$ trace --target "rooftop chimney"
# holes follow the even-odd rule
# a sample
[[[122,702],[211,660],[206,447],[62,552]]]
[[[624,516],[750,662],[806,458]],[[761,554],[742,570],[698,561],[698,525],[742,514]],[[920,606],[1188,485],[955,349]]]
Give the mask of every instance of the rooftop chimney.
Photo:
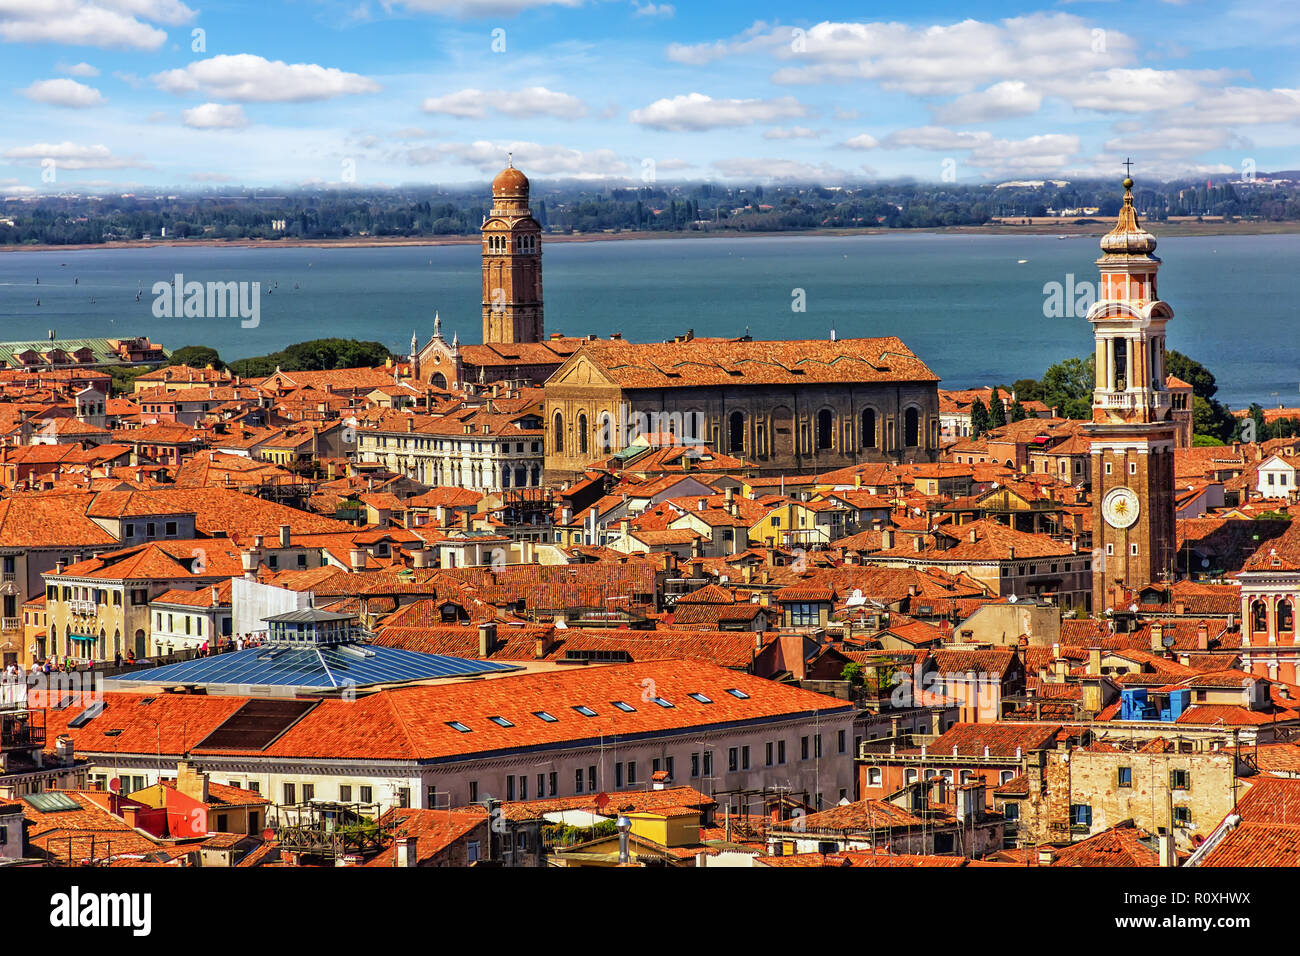
[[[406,836],[396,839],[397,861],[397,867],[417,867],[417,836]]]
[[[177,791],[201,803],[207,803],[209,799],[208,775],[199,771],[191,764],[182,760],[178,765],[178,770],[176,786]]]
[[[479,624],[479,657],[486,660],[496,648],[496,624],[493,622]]]

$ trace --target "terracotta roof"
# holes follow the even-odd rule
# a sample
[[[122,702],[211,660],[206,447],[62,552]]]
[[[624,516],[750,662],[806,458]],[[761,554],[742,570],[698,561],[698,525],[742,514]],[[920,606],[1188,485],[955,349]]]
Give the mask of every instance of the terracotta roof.
[[[586,343],[578,354],[591,360],[615,383],[625,388],[672,388],[696,386],[843,383],[938,382],[938,377],[897,337],[857,339],[770,341],[704,340],[642,344],[605,340]]]

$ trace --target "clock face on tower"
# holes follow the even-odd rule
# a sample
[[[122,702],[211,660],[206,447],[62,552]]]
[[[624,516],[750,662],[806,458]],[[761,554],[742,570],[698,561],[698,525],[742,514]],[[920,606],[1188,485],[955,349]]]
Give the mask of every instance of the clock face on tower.
[[[1101,505],[1102,514],[1107,523],[1113,527],[1121,529],[1130,527],[1138,520],[1140,507],[1138,497],[1132,489],[1125,487],[1117,487],[1108,492],[1104,498]]]

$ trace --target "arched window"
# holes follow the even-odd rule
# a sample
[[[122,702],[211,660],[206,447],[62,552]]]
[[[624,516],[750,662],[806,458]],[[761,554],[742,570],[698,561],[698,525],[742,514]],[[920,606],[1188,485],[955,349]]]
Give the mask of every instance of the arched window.
[[[435,373],[431,379],[431,383],[435,388],[446,389],[447,385],[445,376],[441,373]]]
[[[530,484],[535,487],[540,484],[540,470],[538,466],[534,466],[531,470],[531,479]]]
[[[502,471],[501,482],[502,489],[507,489],[510,487],[511,471],[509,466],[505,466]]]
[[[554,413],[553,422],[553,449],[555,453],[562,453],[564,450],[564,421],[561,413],[558,411]]]
[[[919,424],[919,411],[914,407],[910,407],[905,411],[904,420],[904,445],[907,447],[916,447],[920,445]]]
[[[1267,613],[1265,601],[1257,600],[1251,603],[1252,631],[1256,633],[1267,633]]]
[[[1292,631],[1294,628],[1294,622],[1293,609],[1290,600],[1284,599],[1278,603],[1276,611],[1277,617],[1277,625],[1278,631]]]
[[[578,444],[578,449],[580,454],[584,455],[588,454],[588,421],[585,413],[579,413],[577,420]]]
[[[816,436],[816,448],[821,449],[829,449],[833,447],[833,412],[829,409],[822,409],[817,413]]]
[[[861,419],[861,447],[866,448],[874,448],[877,444],[876,412],[872,409],[867,409],[862,412]]]
[[[599,420],[600,438],[600,443],[602,455],[609,456],[612,452],[612,435],[611,418],[608,413],[602,413]]]
[[[515,467],[515,487],[522,487],[526,485],[527,479],[527,470],[523,467]]]
[[[733,411],[728,418],[728,449],[730,453],[743,453],[744,447],[745,417],[741,411]]]

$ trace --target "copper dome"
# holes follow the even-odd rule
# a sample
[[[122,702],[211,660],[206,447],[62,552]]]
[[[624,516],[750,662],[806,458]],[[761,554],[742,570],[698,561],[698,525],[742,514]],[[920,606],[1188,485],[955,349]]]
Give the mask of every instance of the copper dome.
[[[527,197],[529,190],[529,180],[522,172],[510,165],[499,173],[492,182],[493,197]]]

